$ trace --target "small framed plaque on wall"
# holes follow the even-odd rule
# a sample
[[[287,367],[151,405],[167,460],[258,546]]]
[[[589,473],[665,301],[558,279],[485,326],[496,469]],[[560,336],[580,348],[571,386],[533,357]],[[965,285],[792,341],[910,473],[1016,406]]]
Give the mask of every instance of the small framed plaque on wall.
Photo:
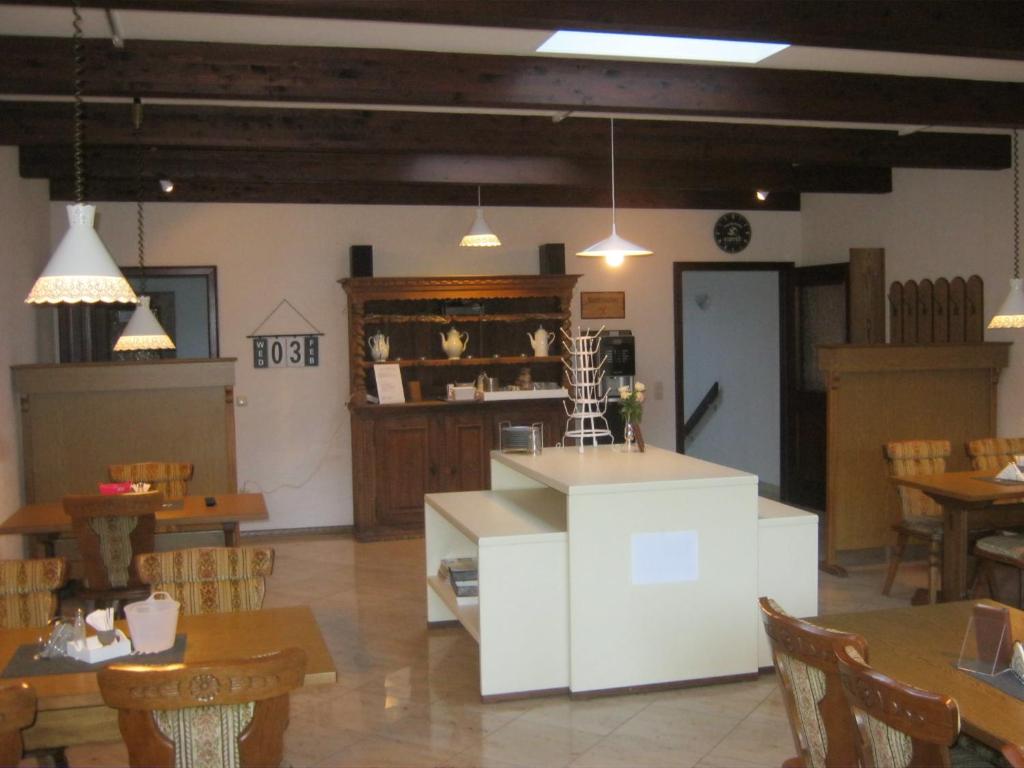
[[[581,292],[580,296],[581,314],[581,319],[620,319],[625,318],[625,292]]]

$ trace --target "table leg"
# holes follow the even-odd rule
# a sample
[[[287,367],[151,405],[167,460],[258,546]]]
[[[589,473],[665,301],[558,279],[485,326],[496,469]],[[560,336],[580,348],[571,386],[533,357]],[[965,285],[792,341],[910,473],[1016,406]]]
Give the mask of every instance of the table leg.
[[[944,506],[943,524],[944,528],[942,574],[942,592],[940,601],[945,602],[965,599],[967,590],[966,575],[968,536],[968,510],[960,507]]]
[[[228,522],[222,523],[225,547],[236,547],[240,546],[240,524],[235,520],[234,522]]]

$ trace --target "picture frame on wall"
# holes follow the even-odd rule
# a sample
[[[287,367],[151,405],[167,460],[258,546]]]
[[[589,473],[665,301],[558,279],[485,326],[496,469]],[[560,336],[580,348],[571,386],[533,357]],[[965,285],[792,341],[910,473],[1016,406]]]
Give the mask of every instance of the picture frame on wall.
[[[625,319],[625,291],[607,291],[605,292],[580,292],[580,319]]]

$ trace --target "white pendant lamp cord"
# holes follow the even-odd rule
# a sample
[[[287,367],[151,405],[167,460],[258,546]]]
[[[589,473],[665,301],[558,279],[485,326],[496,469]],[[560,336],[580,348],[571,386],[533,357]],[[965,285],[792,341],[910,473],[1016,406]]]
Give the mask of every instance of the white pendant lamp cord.
[[[482,202],[481,187],[482,186],[478,185],[478,208],[482,208]]]
[[[84,199],[83,117],[84,113],[82,94],[82,80],[84,68],[84,55],[82,39],[82,17],[80,11],[80,0],[74,0],[72,7],[73,13],[73,59],[74,65],[73,88],[74,101],[73,124],[73,143],[76,204],[82,204]]]
[[[1012,142],[1014,177],[1014,267],[1013,275],[1016,280],[1020,277],[1019,271],[1020,251],[1020,177],[1019,154],[1019,130],[1014,130]]]
[[[615,179],[615,144],[614,139],[615,121],[614,117],[610,119],[610,129],[611,137],[610,141],[611,147],[611,177],[612,219],[613,228],[611,229],[614,235],[616,232],[616,202]]]
[[[139,295],[145,293],[146,281],[144,253],[145,249],[143,189],[143,155],[141,141],[142,103],[140,98],[136,97],[132,104],[133,133],[136,157],[136,190],[138,258],[140,270],[140,286]]]

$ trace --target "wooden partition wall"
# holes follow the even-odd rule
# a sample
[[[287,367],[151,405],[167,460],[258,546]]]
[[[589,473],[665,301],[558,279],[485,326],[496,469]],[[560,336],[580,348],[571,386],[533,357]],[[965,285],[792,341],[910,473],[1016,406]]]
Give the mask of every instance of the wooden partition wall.
[[[915,345],[827,345],[818,347],[818,363],[827,380],[827,484],[825,568],[838,569],[837,552],[885,546],[893,541],[891,525],[901,517],[896,493],[890,481],[882,447],[888,441],[912,439],[949,439],[953,448],[948,467],[950,471],[970,469],[964,446],[971,439],[996,435],[996,390],[999,373],[1008,363],[1009,343],[981,343],[973,344]]]
[[[99,482],[107,479],[107,464],[147,461],[190,461],[195,469],[189,492],[198,496],[237,491],[233,397],[235,358],[12,366],[14,384],[21,408],[21,433],[26,499],[28,503],[56,500],[69,493],[95,493]]]

